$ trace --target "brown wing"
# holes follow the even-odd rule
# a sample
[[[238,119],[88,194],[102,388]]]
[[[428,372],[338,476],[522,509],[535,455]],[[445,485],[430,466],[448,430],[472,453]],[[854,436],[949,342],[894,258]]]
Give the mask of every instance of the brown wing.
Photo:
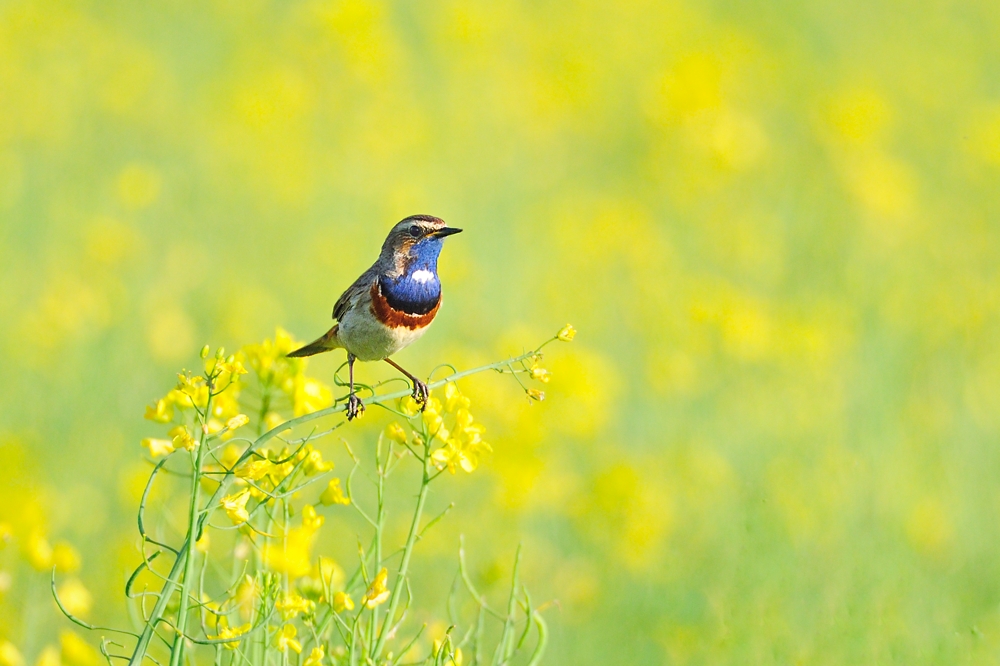
[[[377,278],[378,272],[375,264],[363,273],[351,286],[347,288],[334,305],[332,316],[334,320],[340,321],[346,311],[356,302],[367,295],[372,285]]]

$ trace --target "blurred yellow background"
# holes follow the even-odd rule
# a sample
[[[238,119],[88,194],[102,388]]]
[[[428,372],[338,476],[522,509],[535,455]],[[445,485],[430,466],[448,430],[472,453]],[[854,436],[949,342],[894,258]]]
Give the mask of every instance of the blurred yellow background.
[[[137,442],[151,432],[142,407],[165,392],[206,341],[235,349],[286,327],[302,340],[325,332],[336,296],[372,261],[389,226],[410,213],[431,213],[467,232],[448,241],[440,263],[447,301],[430,333],[398,360],[419,374],[446,360],[464,367],[532,347],[570,320],[581,331],[574,344],[551,348],[546,402],[530,407],[512,382],[486,375],[469,384],[495,452],[480,474],[450,478],[434,493],[459,504],[423,551],[424,605],[442,611],[461,532],[482,580],[495,579],[499,595],[517,542],[525,542],[524,578],[536,600],[554,599],[548,664],[869,663],[995,663],[1000,651],[1000,223],[1000,5],[994,2],[521,2],[393,2],[354,0],[157,2],[1,0],[0,28],[0,516],[14,531],[0,558],[0,631],[33,665],[68,624],[54,613],[46,573],[30,568],[31,538],[74,544],[83,562],[74,575],[91,594],[90,620],[124,622],[123,579],[137,562],[134,508],[148,467]],[[313,359],[310,372],[330,382],[342,356]],[[373,434],[386,420],[374,411],[360,427]],[[361,378],[388,376],[383,368],[363,364]]]

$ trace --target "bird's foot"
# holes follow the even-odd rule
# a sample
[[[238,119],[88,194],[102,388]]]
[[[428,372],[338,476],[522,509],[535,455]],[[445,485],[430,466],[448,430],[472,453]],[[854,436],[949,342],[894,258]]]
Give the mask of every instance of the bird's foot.
[[[350,421],[364,413],[365,407],[360,398],[352,392],[348,398],[346,412],[348,421]]]
[[[421,405],[421,411],[425,410],[428,400],[430,391],[426,383],[423,382],[415,378],[413,380],[413,389],[412,396],[415,401]]]

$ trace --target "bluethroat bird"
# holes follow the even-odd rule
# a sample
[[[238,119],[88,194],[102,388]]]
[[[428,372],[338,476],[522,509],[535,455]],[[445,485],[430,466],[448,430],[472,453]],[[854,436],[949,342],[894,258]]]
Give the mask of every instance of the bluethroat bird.
[[[386,238],[377,261],[340,296],[333,309],[333,318],[337,323],[323,336],[299,349],[289,353],[288,357],[304,357],[339,348],[346,349],[349,371],[349,395],[346,415],[350,421],[365,410],[354,390],[354,364],[356,360],[367,361],[384,360],[403,374],[412,382],[414,399],[422,405],[426,404],[429,395],[428,386],[389,357],[420,338],[434,319],[441,305],[442,291],[437,269],[437,261],[443,245],[443,238],[463,230],[446,226],[444,220],[428,215],[417,215],[405,218],[393,227]]]

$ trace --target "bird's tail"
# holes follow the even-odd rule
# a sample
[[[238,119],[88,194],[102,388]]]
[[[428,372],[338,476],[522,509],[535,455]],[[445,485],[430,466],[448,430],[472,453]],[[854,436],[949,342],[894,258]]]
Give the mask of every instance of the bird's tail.
[[[302,347],[287,354],[288,357],[305,357],[328,351],[342,347],[337,338],[339,324],[335,324],[327,333],[314,341]]]

